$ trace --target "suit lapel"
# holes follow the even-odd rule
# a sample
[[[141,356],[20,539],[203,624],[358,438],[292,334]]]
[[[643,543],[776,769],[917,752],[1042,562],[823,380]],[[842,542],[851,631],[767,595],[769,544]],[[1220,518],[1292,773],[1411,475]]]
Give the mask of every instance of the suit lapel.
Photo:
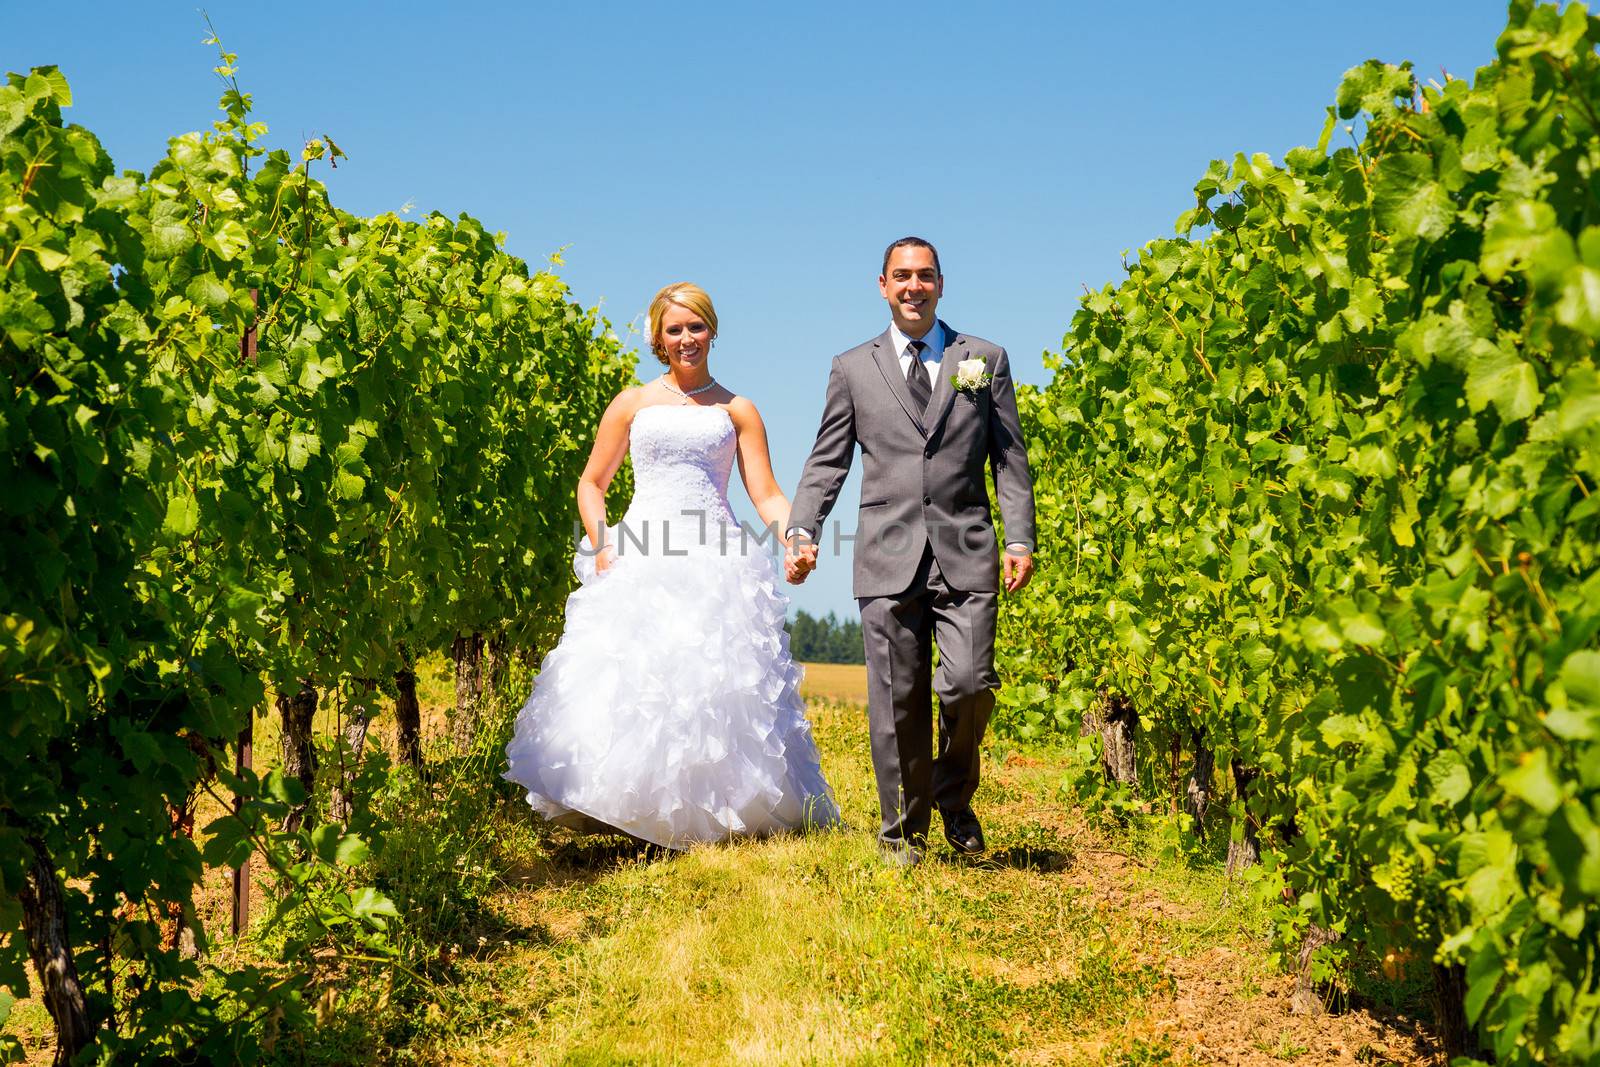
[[[921,414],[917,412],[903,374],[900,369],[898,357],[893,350],[889,332],[885,331],[874,343],[873,355],[876,363],[894,397],[922,435],[928,437]],[[933,395],[937,398],[937,390]]]
[[[937,378],[933,385],[928,411],[926,435],[931,438],[937,435],[953,405],[955,392],[952,382],[958,363],[965,358],[966,339],[941,322],[940,326],[944,330],[946,342]]]

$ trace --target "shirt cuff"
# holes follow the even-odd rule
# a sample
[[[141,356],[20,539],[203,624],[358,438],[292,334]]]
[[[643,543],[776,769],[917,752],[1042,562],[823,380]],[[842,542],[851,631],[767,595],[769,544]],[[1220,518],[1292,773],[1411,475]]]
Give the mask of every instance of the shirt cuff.
[[[1028,545],[1021,542],[1009,542],[1004,546],[1008,552],[1019,555],[1032,555],[1033,549]]]

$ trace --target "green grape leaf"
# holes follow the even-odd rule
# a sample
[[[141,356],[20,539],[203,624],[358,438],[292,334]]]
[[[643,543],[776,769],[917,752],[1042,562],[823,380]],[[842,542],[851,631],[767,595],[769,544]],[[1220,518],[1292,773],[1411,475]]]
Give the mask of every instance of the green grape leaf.
[[[366,482],[364,478],[347,470],[341,469],[334,472],[333,479],[335,489],[339,498],[346,501],[351,501],[360,499],[365,491]]]
[[[63,73],[54,65],[35,67],[29,75],[30,80],[35,77],[42,79],[51,100],[60,107],[72,107],[73,97],[68,81]]]
[[[67,253],[43,246],[34,246],[27,248],[46,271],[58,271],[72,259]]]
[[[1466,389],[1467,399],[1473,411],[1480,411],[1492,403],[1503,418],[1509,421],[1524,419],[1537,410],[1542,395],[1532,366],[1507,349],[1486,340],[1480,340],[1473,345],[1466,363],[1467,378]]]
[[[392,900],[372,887],[362,887],[356,891],[351,898],[351,910],[358,917],[384,929],[384,919],[399,918],[399,910]]]
[[[202,857],[207,865],[216,868],[231,868],[240,866],[249,857],[254,847],[249,835],[249,826],[240,818],[230,813],[215,819],[203,828],[205,843],[202,849]]]
[[[1593,337],[1600,336],[1600,270],[1586,264],[1577,264],[1568,268],[1562,279],[1561,296],[1556,308],[1556,318],[1564,325]]]
[[[229,299],[229,291],[214,274],[208,273],[194,275],[186,289],[186,296],[197,304],[214,310],[225,306]]]
[[[1558,674],[1569,704],[1591,711],[1600,711],[1600,651],[1586,650],[1575,651],[1564,660]]]
[[[1433,177],[1433,160],[1421,153],[1398,153],[1381,160],[1374,179],[1373,207],[1378,224],[1397,238],[1436,240],[1444,235],[1454,215],[1454,208],[1448,193]]]
[[[1395,508],[1391,516],[1389,527],[1396,544],[1405,547],[1414,547],[1416,542],[1414,527],[1421,517],[1419,512],[1416,491],[1408,482],[1400,486],[1400,497],[1399,506]]]
[[[1453,749],[1445,749],[1434,755],[1427,765],[1427,776],[1434,794],[1446,804],[1455,804],[1466,798],[1472,787],[1472,780],[1465,761],[1459,752]]]
[[[343,866],[349,866],[364,862],[368,854],[368,846],[360,837],[343,833],[339,824],[328,823],[317,827],[311,834],[313,849],[319,858],[328,863]]]
[[[23,124],[28,119],[29,109],[28,104],[20,90],[11,85],[0,86],[0,137],[7,137]]]
[[[1408,67],[1399,67],[1371,60],[1347,71],[1340,82],[1336,95],[1337,114],[1340,119],[1351,119],[1361,112],[1375,113],[1392,108],[1396,97],[1409,97],[1412,92],[1413,79]]]
[[[250,246],[250,236],[238,221],[229,218],[223,220],[210,232],[204,235],[202,243],[225,261],[230,261],[235,259]]]
[[[152,258],[159,260],[169,259],[179,255],[194,243],[195,236],[189,222],[190,212],[183,205],[171,200],[158,201],[149,219],[151,238],[149,252]]]
[[[1513,270],[1527,271],[1542,279],[1557,277],[1576,260],[1572,240],[1557,225],[1554,209],[1542,201],[1521,201],[1508,205],[1496,205],[1491,213],[1484,237],[1479,264],[1490,281],[1497,281]]]
[[[320,438],[314,435],[293,430],[289,435],[286,456],[289,467],[293,470],[303,470],[311,456],[320,453]]]
[[[146,773],[166,761],[159,742],[152,735],[136,730],[123,731],[119,739],[123,752],[139,773]]]
[[[263,794],[277,802],[285,805],[294,806],[304,803],[307,795],[304,784],[295,776],[285,774],[280,766],[274,766],[261,781]]]
[[[1600,828],[1582,805],[1568,800],[1551,817],[1545,839],[1551,855],[1561,873],[1577,892],[1592,897],[1600,893]]]
[[[1500,782],[1509,794],[1520,799],[1542,814],[1549,815],[1562,800],[1562,790],[1559,779],[1549,762],[1547,753],[1541,748],[1525,754],[1523,761],[1518,767],[1500,776]]]
[[[186,493],[181,493],[169,498],[164,523],[164,529],[179,536],[187,536],[193,534],[198,526],[199,514],[199,503],[193,495]]]

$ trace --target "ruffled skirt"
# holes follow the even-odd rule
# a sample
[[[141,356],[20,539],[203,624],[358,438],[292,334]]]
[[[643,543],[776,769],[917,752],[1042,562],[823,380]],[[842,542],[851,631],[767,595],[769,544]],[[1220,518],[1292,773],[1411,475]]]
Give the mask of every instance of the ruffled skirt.
[[[624,555],[604,575],[594,576],[592,561],[580,554],[576,566],[585,583],[568,598],[564,636],[544,660],[531,695],[519,713],[504,777],[524,787],[533,810],[551,821],[582,830],[615,829],[667,848],[835,824],[839,817],[799,695],[801,670],[790,657],[777,569],[767,556],[735,554],[676,557]]]

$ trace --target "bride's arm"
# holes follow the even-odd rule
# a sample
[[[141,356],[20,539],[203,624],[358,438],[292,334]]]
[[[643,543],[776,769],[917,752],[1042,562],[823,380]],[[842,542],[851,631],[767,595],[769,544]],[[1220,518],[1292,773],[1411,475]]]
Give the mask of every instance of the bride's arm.
[[[588,461],[578,480],[577,499],[579,514],[591,545],[596,549],[596,570],[602,572],[609,567],[614,551],[602,551],[611,547],[601,536],[606,520],[605,495],[609,485],[627,453],[630,425],[638,404],[637,389],[628,389],[614,397],[602,416]]]
[[[784,536],[790,509],[789,500],[779,487],[772,471],[765,427],[758,411],[752,402],[742,396],[734,398],[727,409],[738,433],[738,464],[745,488],[764,526],[777,529],[782,544],[788,543]]]

